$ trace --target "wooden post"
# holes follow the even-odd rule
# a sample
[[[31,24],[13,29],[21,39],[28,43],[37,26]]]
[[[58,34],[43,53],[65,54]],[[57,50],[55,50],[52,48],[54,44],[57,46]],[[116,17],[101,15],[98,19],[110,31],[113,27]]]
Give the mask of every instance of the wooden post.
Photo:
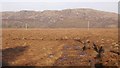
[[[28,26],[26,22],[25,27],[27,31]]]
[[[89,20],[88,22],[88,31],[90,27],[90,25]]]

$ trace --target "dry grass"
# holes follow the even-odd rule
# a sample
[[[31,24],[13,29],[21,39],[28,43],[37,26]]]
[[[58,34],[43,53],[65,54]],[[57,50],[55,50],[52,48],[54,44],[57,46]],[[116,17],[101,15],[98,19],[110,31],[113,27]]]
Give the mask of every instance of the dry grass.
[[[98,46],[103,45],[103,46],[105,50],[104,57],[102,58],[103,62],[102,60],[103,65],[110,66],[116,66],[118,61],[118,55],[114,53],[110,52],[110,50],[114,50],[117,51],[115,45],[118,44],[118,30],[116,29],[90,29],[89,31],[86,29],[76,29],[72,28],[70,29],[30,29],[26,30],[22,29],[3,29],[2,32],[3,34],[2,39],[3,47],[2,45],[3,57],[4,65],[12,65],[19,66],[17,65],[28,66],[50,66],[54,65],[56,66],[60,65],[71,66],[69,65],[76,66],[83,66],[83,65],[87,66],[91,66],[91,63],[94,64],[94,62],[88,62],[90,61],[94,61],[97,53],[92,49],[92,43],[95,42]],[[82,51],[83,44],[77,41],[74,40],[80,38],[81,41],[84,42],[87,40],[91,40],[90,41],[89,45],[90,49],[86,50],[85,53],[83,52]]]

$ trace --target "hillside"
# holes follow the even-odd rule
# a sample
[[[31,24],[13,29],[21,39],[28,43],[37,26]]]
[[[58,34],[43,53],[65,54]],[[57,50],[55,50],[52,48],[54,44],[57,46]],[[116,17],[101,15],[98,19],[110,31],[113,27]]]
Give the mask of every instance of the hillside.
[[[92,28],[96,27],[100,28],[99,27],[103,28],[112,27],[117,27],[118,21],[118,14],[116,13],[107,12],[95,10],[93,9],[85,9],[81,8],[83,9],[70,9],[58,10],[60,11],[56,10],[52,10],[38,11],[30,11],[24,10],[15,12],[11,12],[5,11],[7,12],[2,12],[2,22],[3,28],[24,28],[26,23],[27,23],[29,28],[86,28],[87,26],[88,20],[90,23],[90,27]]]

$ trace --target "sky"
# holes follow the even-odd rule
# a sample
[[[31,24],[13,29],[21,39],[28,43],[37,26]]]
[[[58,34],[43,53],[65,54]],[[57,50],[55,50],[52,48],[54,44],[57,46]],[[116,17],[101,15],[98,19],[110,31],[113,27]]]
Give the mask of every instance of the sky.
[[[0,0],[2,2],[118,2],[120,0]]]
[[[89,8],[98,10],[110,12],[114,12],[117,13],[118,11],[118,1],[120,0],[110,0],[112,1],[108,0],[2,0],[1,3],[1,9],[0,11],[13,11],[28,10],[42,11],[45,10],[60,10],[67,9],[82,8]]]

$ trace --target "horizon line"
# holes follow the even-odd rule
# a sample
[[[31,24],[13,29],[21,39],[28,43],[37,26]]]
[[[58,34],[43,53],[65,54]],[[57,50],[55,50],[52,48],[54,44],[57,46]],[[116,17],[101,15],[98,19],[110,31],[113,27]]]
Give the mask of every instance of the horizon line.
[[[64,8],[62,9],[50,9],[38,10],[26,9],[14,10],[4,10],[0,11],[1,12],[15,12],[28,11],[40,12],[49,11],[57,11],[70,10],[81,9],[85,9],[86,11],[86,9],[99,11],[103,12],[116,13],[118,14],[118,12],[112,11],[106,11],[98,9],[92,8]]]

